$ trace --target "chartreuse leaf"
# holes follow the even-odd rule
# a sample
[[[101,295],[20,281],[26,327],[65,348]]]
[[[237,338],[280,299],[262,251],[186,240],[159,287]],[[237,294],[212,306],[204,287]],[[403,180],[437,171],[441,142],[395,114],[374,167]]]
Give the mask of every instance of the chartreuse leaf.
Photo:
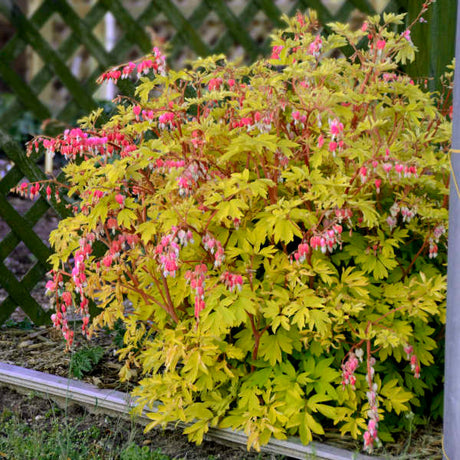
[[[329,395],[321,394],[316,394],[308,398],[307,402],[307,406],[310,411],[315,412],[319,412],[324,415],[331,419],[335,419],[337,413],[335,407],[325,404],[320,404],[327,401],[329,401],[332,399]]]
[[[281,217],[276,219],[273,230],[274,240],[276,244],[280,241],[287,243],[292,242],[294,235],[302,238],[302,233],[296,224],[285,218]]]
[[[145,244],[152,240],[154,235],[156,235],[158,231],[158,229],[154,222],[150,221],[146,221],[148,222],[144,222],[137,226],[137,230],[140,235],[143,242]]]
[[[224,201],[216,207],[217,211],[215,218],[221,222],[224,218],[237,219],[241,219],[245,213],[243,211],[247,209],[248,205],[244,201],[240,199],[233,199],[228,201]]]
[[[300,438],[302,443],[306,444],[310,443],[313,439],[313,433],[318,434],[324,434],[324,431],[322,427],[309,412],[299,412],[291,417],[286,426],[289,428],[294,427],[298,427]]]
[[[133,225],[134,225],[137,218],[137,216],[133,210],[127,208],[122,210],[118,213],[117,220],[118,225],[123,227],[125,228],[129,228]]]
[[[383,19],[384,23],[389,24],[402,24],[406,14],[405,14],[384,13],[383,14]]]
[[[264,387],[268,381],[273,371],[271,367],[268,367],[254,371],[247,380],[246,383],[249,387],[254,386],[260,387]]]
[[[349,434],[355,439],[359,439],[358,438],[363,430],[366,430],[367,426],[365,419],[359,417],[351,418],[340,426],[340,431],[342,435]]]
[[[272,365],[282,362],[282,352],[290,353],[292,350],[292,340],[282,328],[274,335],[264,334],[260,341],[259,356],[265,359]]]
[[[399,386],[397,379],[393,379],[388,382],[384,385],[380,391],[380,394],[385,397],[384,402],[385,407],[389,411],[394,410],[398,415],[401,411],[408,410],[408,407],[405,403],[409,401],[414,395],[410,392],[405,390]]]
[[[198,421],[187,427],[183,431],[183,433],[188,435],[189,440],[196,443],[198,446],[202,443],[204,435],[208,432],[209,428],[209,424],[206,419],[198,419]],[[198,416],[203,415],[207,412],[204,411],[197,412]],[[211,411],[206,411],[209,412]]]
[[[235,429],[240,426],[246,421],[246,417],[242,415],[231,415],[224,418],[219,425],[219,427],[223,429],[228,428],[233,428]]]

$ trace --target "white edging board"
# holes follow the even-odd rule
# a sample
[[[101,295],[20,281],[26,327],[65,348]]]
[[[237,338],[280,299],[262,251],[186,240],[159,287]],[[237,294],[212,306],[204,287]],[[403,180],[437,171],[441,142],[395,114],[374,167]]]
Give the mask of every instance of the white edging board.
[[[44,373],[0,362],[0,382],[21,390],[34,391],[81,404],[92,410],[97,410],[129,416],[129,412],[134,404],[133,398],[128,394],[114,390],[100,389],[88,383]],[[309,445],[303,445],[298,438],[293,437],[286,440],[271,439],[268,444],[261,447],[261,451],[273,454],[278,454],[297,459],[340,460],[379,460],[383,457],[368,456],[312,441]],[[247,436],[242,432],[229,429],[210,428],[205,438],[235,444],[245,447],[247,442]],[[135,421],[145,424],[151,421],[147,416],[148,410],[144,410],[143,414]]]

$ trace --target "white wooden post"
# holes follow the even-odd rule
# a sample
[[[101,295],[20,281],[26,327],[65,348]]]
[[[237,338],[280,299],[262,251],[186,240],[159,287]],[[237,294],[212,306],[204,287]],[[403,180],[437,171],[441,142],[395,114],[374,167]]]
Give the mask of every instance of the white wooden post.
[[[448,261],[447,308],[446,326],[444,408],[444,422],[443,455],[445,460],[460,460],[460,454],[460,198],[457,193],[455,182],[460,183],[460,71],[458,73],[460,57],[460,0],[457,4],[456,60],[457,60],[454,82],[453,111],[452,158],[452,166],[450,186],[449,215]]]

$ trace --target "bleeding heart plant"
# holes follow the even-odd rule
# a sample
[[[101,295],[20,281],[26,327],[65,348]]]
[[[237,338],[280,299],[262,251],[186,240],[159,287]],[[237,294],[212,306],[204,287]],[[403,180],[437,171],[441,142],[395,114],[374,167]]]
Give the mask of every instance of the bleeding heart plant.
[[[362,28],[353,32],[346,24],[330,24],[331,35],[321,36],[315,14],[287,19],[287,28],[274,35],[272,56],[247,67],[228,63],[222,55],[198,60],[188,70],[166,70],[164,57],[157,48],[151,56],[106,72],[100,80],[125,78],[132,73],[140,77],[134,98],[119,96],[117,113],[99,126],[100,110],[55,139],[40,139],[30,144],[66,155],[67,194],[73,212],[51,236],[53,273],[48,285],[56,310],[53,320],[71,345],[72,335],[66,315],[74,308],[84,315],[83,333],[89,333],[88,302],[93,300],[101,310],[92,326],[112,325],[120,318],[125,324],[122,379],[130,378],[132,366],[138,366],[144,377],[134,392],[141,407],[160,402],[149,426],[178,421],[193,423],[184,431],[198,443],[211,426],[240,428],[248,434],[248,446],[258,448],[270,439],[299,434],[305,444],[335,424],[343,435],[363,436],[366,451],[402,427],[399,415],[404,411],[428,412],[441,362],[434,362],[438,334],[444,320],[447,207],[448,200],[450,123],[434,97],[397,70],[398,63],[413,59],[416,51],[408,33],[396,34],[392,26],[402,23],[402,14],[370,18]],[[21,185],[21,192],[35,195],[46,184]],[[344,46],[354,50],[348,59],[336,53]],[[48,196],[63,187],[50,180]]]

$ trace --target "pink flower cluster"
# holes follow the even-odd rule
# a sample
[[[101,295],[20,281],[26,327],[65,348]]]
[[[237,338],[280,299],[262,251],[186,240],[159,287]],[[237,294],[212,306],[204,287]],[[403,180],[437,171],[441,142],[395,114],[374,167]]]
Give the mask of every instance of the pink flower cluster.
[[[393,216],[392,217],[391,215],[387,217],[386,221],[390,229],[390,231],[392,231],[394,227],[395,227],[397,223],[397,219]]]
[[[403,222],[409,222],[415,217],[416,213],[416,207],[410,208],[407,206],[402,206],[400,209],[400,210],[402,217]]]
[[[317,35],[314,40],[309,46],[309,54],[310,54],[316,57],[316,58],[319,57],[322,48],[322,44],[323,44],[321,36]]]
[[[378,195],[380,193],[382,184],[382,178],[378,176],[379,168],[380,164],[387,178],[391,181],[390,173],[393,169],[396,172],[399,179],[404,178],[418,177],[417,167],[414,165],[401,164],[393,161],[390,157],[390,152],[388,148],[385,151],[385,156],[382,161],[379,159],[374,159],[366,163],[358,169],[357,174],[362,184],[367,183],[373,174],[375,177],[373,182]],[[335,156],[335,151],[339,146],[339,148],[343,147],[343,142],[337,142],[333,139],[329,145],[329,149]],[[336,133],[341,133],[340,129],[336,124],[333,128],[331,124],[332,139]],[[323,146],[324,140],[323,135],[321,135],[318,140],[318,147]],[[411,214],[409,211],[409,219],[411,218]]]
[[[429,258],[433,258],[437,257],[438,253],[438,246],[437,244],[442,236],[446,231],[445,227],[443,225],[439,225],[434,228],[432,235],[429,239]]]
[[[140,78],[142,75],[147,74],[152,70],[156,73],[164,75],[166,70],[166,60],[164,54],[156,47],[152,49],[152,53],[149,58],[142,60],[136,64],[135,62],[129,62],[128,64],[114,68],[104,73],[96,80],[100,84],[107,80],[111,80],[116,84],[119,79],[127,79],[135,70],[137,74],[137,78]]]
[[[391,229],[396,225],[397,221],[398,215],[401,214],[403,222],[409,222],[417,215],[417,209],[416,205],[411,208],[405,205],[400,206],[400,203],[394,202],[390,209],[390,215],[387,219],[387,222]]]
[[[112,154],[114,146],[108,144],[117,138],[124,142],[124,135],[117,136],[116,134],[108,135],[101,131],[101,136],[92,136],[78,128],[64,130],[62,138],[51,139],[43,138],[38,138],[28,145],[29,152],[34,147],[37,151],[40,141],[48,154],[54,155],[55,151],[59,151],[67,159],[74,159],[78,156],[82,156],[90,154]]]
[[[89,316],[90,318],[88,307],[89,303],[84,294],[84,289],[86,286],[85,261],[88,259],[92,252],[92,247],[93,237],[88,238],[82,238],[80,241],[80,248],[75,252],[72,270],[71,272],[73,281],[75,288],[75,292],[80,295],[80,313],[82,316],[82,335],[89,335],[87,327],[89,323]]]
[[[223,81],[222,78],[218,77],[219,78],[211,78],[208,83],[208,90],[210,91],[215,90],[219,90],[222,85]]]
[[[189,243],[192,244],[194,243],[192,231],[190,230],[179,229],[176,236],[181,246],[186,247]],[[176,231],[177,227],[173,226],[171,231]]]
[[[188,177],[184,176],[180,176],[177,180],[179,188],[179,195],[183,197],[188,196],[192,193],[193,184],[189,179]]]
[[[353,390],[355,390],[356,378],[354,374],[359,365],[360,361],[362,361],[363,351],[359,348],[358,350],[352,351],[348,354],[348,358],[346,360],[342,365],[342,385],[344,389],[349,384]]]
[[[333,140],[339,137],[343,134],[344,129],[344,125],[340,122],[338,118],[333,118],[335,119],[329,120],[330,133],[332,141]]]
[[[338,209],[335,211],[335,215],[339,223],[342,223],[343,219],[344,221],[346,218],[351,226],[351,218],[353,215],[353,213],[351,209]]]
[[[214,257],[214,266],[219,267],[223,262],[225,258],[225,252],[220,241],[216,239],[209,234],[207,234],[203,237],[202,241],[204,248],[211,253]]]
[[[115,195],[115,199],[118,204],[122,207],[124,206],[124,204],[126,197],[120,193],[119,193]]]
[[[43,143],[42,141],[43,146],[48,154],[54,155],[55,150],[57,141],[54,139],[43,139]],[[38,144],[36,144],[35,147],[36,151],[38,151]]]
[[[166,112],[161,115],[160,115],[158,119],[159,123],[159,128],[162,129],[168,128],[173,128],[174,126],[174,122],[175,116],[173,112]]]
[[[130,154],[136,150],[137,150],[137,146],[133,144],[126,145],[120,152],[121,159],[122,158],[133,156]]]
[[[273,114],[269,112],[263,115],[260,111],[256,111],[253,116],[242,117],[240,120],[234,120],[231,124],[232,128],[246,127],[247,131],[249,132],[256,128],[262,133],[268,133],[271,131],[272,125]]]
[[[33,199],[38,196],[39,193],[42,187],[40,183],[34,183],[22,182],[20,185],[15,188],[14,189],[15,192],[24,197],[28,197],[29,199]]]
[[[130,143],[126,138],[125,134],[122,133],[116,130],[110,132],[104,133],[107,137],[108,141],[112,143],[117,143],[123,146],[130,144]]]
[[[399,178],[403,177],[408,178],[413,177],[411,176],[417,177],[417,170],[415,166],[410,166],[399,164],[395,164],[395,170],[398,174]]]
[[[122,73],[123,72],[118,69],[113,69],[103,73],[98,79],[97,81],[99,84],[106,80],[113,80],[114,83],[117,83],[118,79],[122,78]],[[123,76],[125,79],[128,75],[123,74]]]
[[[134,62],[130,62],[124,66],[121,72],[121,76],[118,78],[124,79],[128,78],[131,73],[136,69],[136,65]]]
[[[373,377],[375,373],[374,367],[376,362],[374,358],[370,357],[368,360],[368,375],[367,377],[369,386],[369,390],[366,394],[369,404],[367,429],[363,435],[364,443],[364,450],[370,453],[372,453],[375,443],[379,443],[378,434],[378,424],[379,420],[378,407],[378,398],[377,391],[378,387],[376,383],[373,383]]]
[[[69,347],[71,347],[73,342],[74,335],[74,331],[69,328],[68,323],[66,311],[67,307],[72,304],[72,298],[69,292],[65,291],[61,296],[63,303],[61,303],[60,308],[61,311],[58,310],[56,313],[51,315],[51,319],[55,328],[62,331],[64,337]]]
[[[191,288],[195,290],[194,315],[198,321],[200,312],[205,308],[204,294],[205,290],[205,283],[207,270],[207,266],[204,264],[199,264],[195,266],[194,272],[190,270],[186,272],[185,277],[190,283]]]
[[[110,268],[112,265],[114,260],[116,260],[120,257],[121,253],[129,248],[134,248],[139,240],[139,235],[127,234],[120,234],[110,242],[110,247],[102,260],[102,265],[107,268]],[[107,221],[106,225],[108,229],[111,229],[112,233],[115,233],[115,229],[117,228],[117,224],[116,219],[110,217]]]
[[[393,168],[398,175],[399,180],[402,177],[406,178],[417,177],[418,175],[417,169],[415,165],[406,165],[399,163],[394,162],[394,165],[390,159],[390,152],[388,147],[385,152],[384,163],[382,163],[382,167],[388,178]],[[373,160],[372,165],[375,172],[379,164],[380,163],[376,160]]]
[[[411,37],[411,33],[410,29],[406,29],[405,31],[401,33],[402,38],[403,36],[413,47],[413,43]]]
[[[108,140],[105,136],[100,138],[88,135],[88,133],[83,133],[79,129],[66,132],[65,131],[63,140],[59,146],[59,149],[62,155],[67,159],[75,159],[79,155],[90,153],[97,154],[103,154]]]
[[[333,155],[335,157],[337,149],[341,150],[344,146],[343,135],[344,127],[343,123],[341,123],[337,117],[333,119],[329,119],[329,127],[330,141],[328,145],[328,149]],[[322,133],[318,139],[318,147],[321,148],[324,143],[324,138]]]
[[[52,271],[53,279],[48,281],[46,284],[46,294],[56,293],[52,299],[56,301],[56,313],[51,315],[51,319],[55,328],[61,330],[69,348],[72,346],[74,335],[74,331],[69,328],[67,312],[69,307],[73,306],[73,298],[71,292],[67,291],[63,291],[58,297],[59,291],[64,286],[62,274]],[[84,299],[84,306],[87,306],[87,301],[82,294],[81,298]],[[89,321],[84,319],[83,324],[85,328]]]
[[[299,245],[297,249],[294,253],[293,256],[296,261],[300,263],[302,263],[306,260],[306,256],[307,256],[310,250],[308,243],[304,242],[300,244]]]
[[[374,444],[379,442],[378,435],[378,423],[379,419],[378,408],[377,384],[372,382],[375,372],[374,366],[376,362],[374,358],[368,356],[368,368],[367,381],[369,386],[369,390],[366,394],[369,404],[367,429],[363,435],[364,443],[364,450],[365,450],[371,453],[374,447]],[[354,391],[355,389],[356,379],[355,372],[363,358],[364,353],[362,349],[360,348],[350,352],[347,359],[342,365],[342,384],[343,388],[349,384]]]
[[[147,121],[152,121],[154,118],[154,111],[152,110],[142,110],[142,118]]]
[[[340,236],[343,230],[342,226],[338,224],[334,224],[332,228],[323,232],[322,234],[313,236],[310,239],[310,245],[313,250],[318,249],[324,254],[328,251],[331,252],[339,245],[341,244],[341,238]]]
[[[386,45],[386,41],[382,39],[381,39],[377,41],[376,46],[379,51],[383,50],[384,49]]]
[[[429,252],[428,257],[431,259],[436,258],[438,254],[438,246],[430,237],[429,244]]]
[[[178,268],[180,246],[187,246],[187,244],[193,242],[193,236],[192,232],[188,230],[178,229],[177,227],[173,226],[170,233],[162,237],[160,242],[155,249],[155,256],[157,257],[165,277],[170,276],[174,277]]]
[[[190,141],[195,148],[197,148],[202,145],[206,142],[204,137],[202,137],[200,131],[196,130],[192,131],[192,137]]]
[[[241,291],[243,283],[243,277],[239,274],[235,274],[228,271],[226,271],[221,275],[221,279],[226,287],[232,292],[236,289],[240,290]]]
[[[76,292],[82,294],[83,290],[86,285],[85,262],[88,258],[92,252],[92,245],[87,242],[85,238],[80,241],[80,248],[75,252],[74,259],[74,265],[71,272]]]
[[[420,379],[420,371],[421,371],[419,363],[416,355],[415,355],[413,347],[411,345],[407,345],[403,347],[406,354],[406,358],[410,363],[412,372],[414,373],[414,377],[418,379],[419,377]]]
[[[182,174],[182,175],[177,178],[179,189],[179,196],[184,197],[191,195],[193,189],[197,184],[200,179],[209,178],[209,176],[207,173],[207,167],[204,163],[196,162],[196,161],[189,164],[185,169]]]
[[[302,114],[301,115],[299,111],[293,111],[292,114],[293,121],[294,125],[300,125],[303,129],[305,126],[305,124],[307,119],[306,115]]]
[[[154,166],[159,169],[166,171],[170,169],[176,168],[180,168],[185,166],[185,161],[183,160],[173,160],[163,159],[159,158],[154,161]]]
[[[94,205],[98,203],[99,201],[105,194],[102,190],[96,189],[94,190],[89,190],[85,195],[88,199],[91,198],[91,205]]]
[[[272,53],[270,59],[272,59],[276,60],[280,59],[280,56],[281,52],[284,48],[284,46],[280,46],[282,45],[278,46],[273,46],[272,51]]]
[[[256,126],[262,126],[261,122],[257,123],[256,122],[256,115],[259,114],[258,118],[260,121],[260,115],[258,111],[253,118],[252,116],[243,117],[239,120],[234,120],[231,124],[232,128],[240,128],[245,127],[248,132],[252,131]]]
[[[140,78],[143,74],[146,75],[152,70],[156,73],[161,75],[165,74],[166,65],[165,56],[157,49],[159,48],[154,48],[154,55],[152,59],[145,59],[140,62],[137,66],[137,78]]]
[[[288,166],[289,162],[289,158],[279,149],[277,149],[277,151],[275,153],[275,157],[278,162],[279,166],[284,169]],[[283,178],[281,174],[278,177],[278,181],[281,182],[282,182]]]
[[[372,453],[374,445],[378,440],[378,417],[376,418],[370,418],[368,421],[368,426],[366,431],[363,436],[364,442],[364,448],[367,452]],[[372,392],[367,392],[373,395],[369,401],[375,401],[376,394],[373,390]],[[369,411],[373,413],[376,412],[377,405],[374,405],[375,410]]]

